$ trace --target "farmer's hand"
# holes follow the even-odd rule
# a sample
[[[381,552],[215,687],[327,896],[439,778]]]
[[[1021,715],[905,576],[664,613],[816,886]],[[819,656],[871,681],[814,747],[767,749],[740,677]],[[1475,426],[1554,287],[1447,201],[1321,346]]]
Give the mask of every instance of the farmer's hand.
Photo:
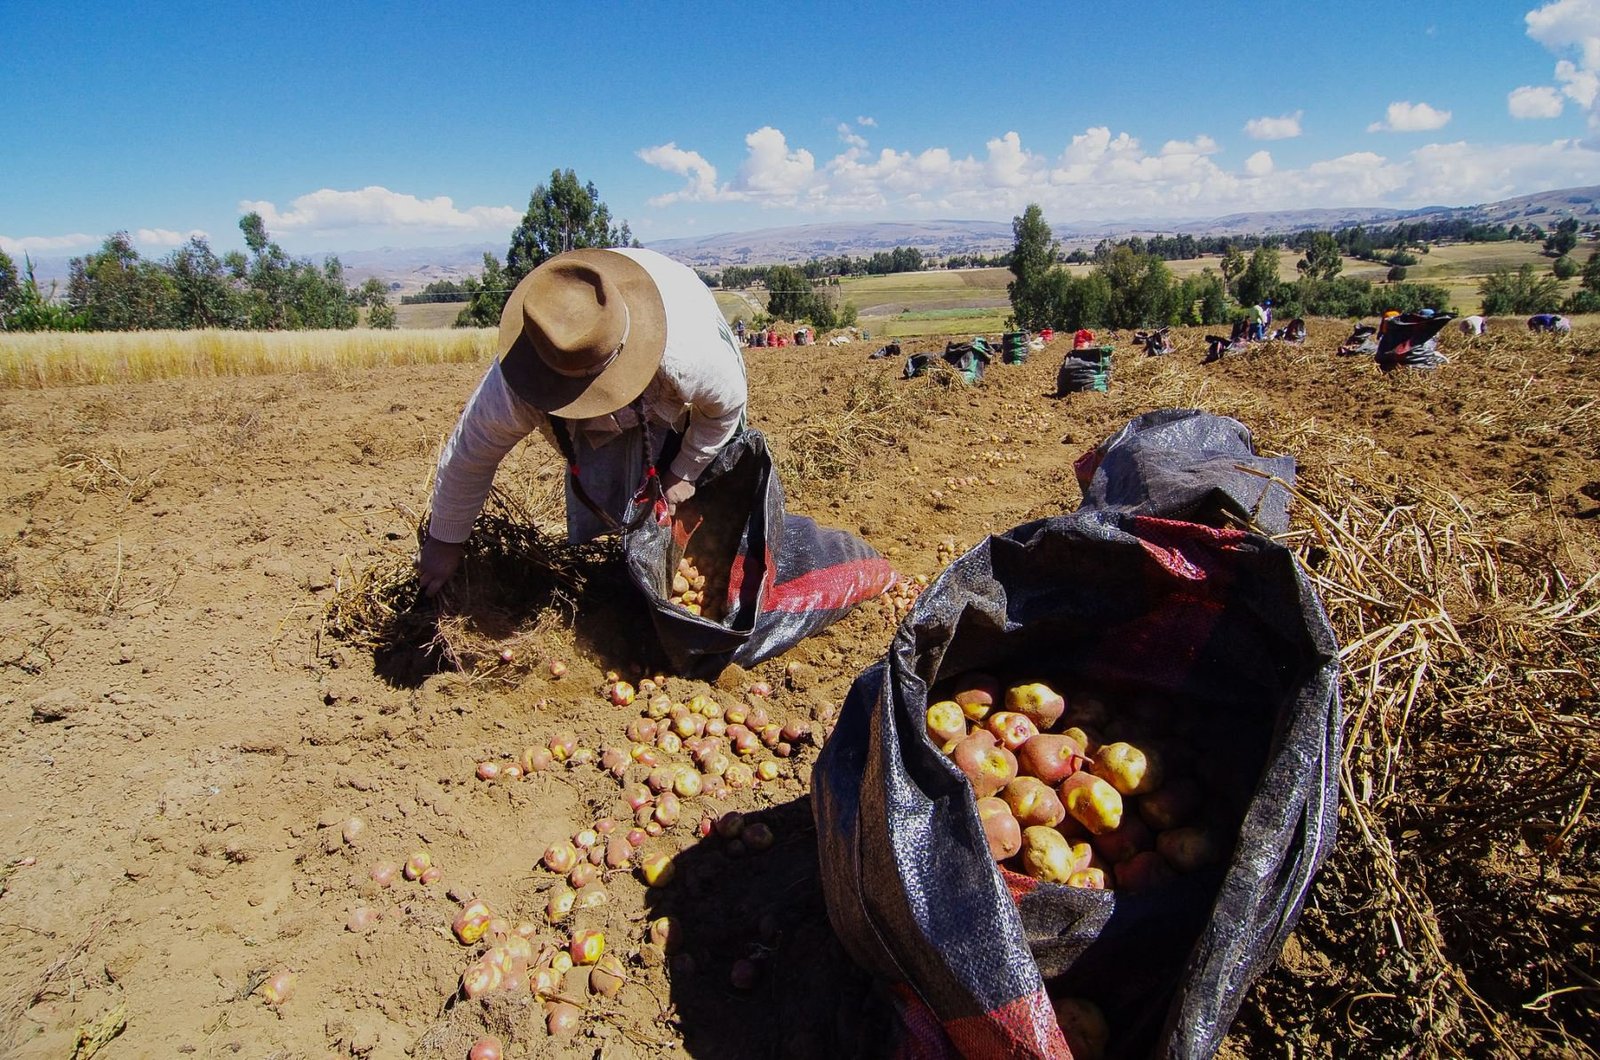
[[[460,565],[465,551],[465,543],[454,543],[444,542],[430,536],[422,544],[417,562],[420,586],[429,597],[436,595],[452,577]]]
[[[687,501],[695,495],[696,489],[693,483],[679,478],[670,472],[662,476],[663,488],[663,497],[666,507],[666,512],[669,517],[674,516],[679,505]]]

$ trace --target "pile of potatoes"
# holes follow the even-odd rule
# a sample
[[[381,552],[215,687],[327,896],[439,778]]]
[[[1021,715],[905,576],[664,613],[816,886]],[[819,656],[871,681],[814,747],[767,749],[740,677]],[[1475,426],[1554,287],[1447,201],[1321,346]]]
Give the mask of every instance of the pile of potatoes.
[[[1159,735],[1161,713],[1143,702],[1135,709],[1113,712],[1099,696],[1087,690],[1074,691],[1069,699],[1042,681],[1004,685],[991,674],[971,672],[937,686],[925,716],[928,736],[971,782],[991,854],[1003,866],[1038,880],[1086,888],[1136,890],[1152,887],[1221,860],[1229,827],[1223,799],[1209,796],[1188,767],[1197,756],[1177,737]]]
[[[682,607],[691,614],[717,620],[721,617],[713,607],[705,592],[707,579],[699,570],[695,560],[685,555],[679,561],[671,583],[671,590],[668,598],[670,602]]]

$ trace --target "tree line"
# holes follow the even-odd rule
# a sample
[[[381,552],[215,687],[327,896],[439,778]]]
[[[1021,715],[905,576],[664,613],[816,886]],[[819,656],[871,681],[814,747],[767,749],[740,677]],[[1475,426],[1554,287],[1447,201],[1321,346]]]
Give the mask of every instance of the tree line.
[[[64,299],[40,289],[29,261],[20,272],[12,258],[0,251],[0,330],[23,331],[50,330],[115,331],[204,328],[285,330],[354,328],[364,306],[369,327],[395,328],[398,321],[383,284],[376,277],[351,287],[336,255],[317,263],[288,255],[269,236],[259,213],[244,214],[239,223],[249,253],[233,251],[219,257],[203,237],[193,237],[159,261],[141,257],[125,231],[111,234],[97,251],[71,259]]]
[[[1271,299],[1278,317],[1314,315],[1358,317],[1380,313],[1386,309],[1408,310],[1448,306],[1449,292],[1439,286],[1397,283],[1376,288],[1368,281],[1339,276],[1343,263],[1339,241],[1329,232],[1306,233],[1299,241],[1304,255],[1297,263],[1298,279],[1287,282],[1279,276],[1279,240],[1260,238],[1248,257],[1239,245],[1224,248],[1217,271],[1205,267],[1199,274],[1176,279],[1160,255],[1147,251],[1148,241],[1128,240],[1096,248],[1093,269],[1079,276],[1059,266],[1063,259],[1038,204],[1031,204],[1013,221],[1012,280],[1007,286],[1017,326],[1029,329],[1129,328],[1187,324],[1210,325],[1227,323],[1241,313],[1241,307]]]

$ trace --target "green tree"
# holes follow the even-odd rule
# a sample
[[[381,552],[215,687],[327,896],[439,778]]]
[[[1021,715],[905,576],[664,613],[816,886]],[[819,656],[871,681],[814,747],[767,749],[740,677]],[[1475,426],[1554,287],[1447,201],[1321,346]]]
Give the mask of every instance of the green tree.
[[[1023,329],[1036,330],[1050,326],[1051,290],[1049,279],[1055,264],[1056,250],[1051,231],[1038,204],[1029,204],[1022,215],[1013,219],[1014,246],[1011,254],[1010,269],[1015,278],[1008,285],[1008,293],[1016,324]]]
[[[1297,263],[1296,268],[1303,279],[1314,283],[1332,279],[1342,271],[1343,263],[1338,243],[1330,232],[1313,232],[1304,255]]]
[[[1236,295],[1238,283],[1245,270],[1247,262],[1241,250],[1237,246],[1229,245],[1222,255],[1219,266],[1222,274],[1227,292],[1232,295]]]
[[[1570,254],[1564,254],[1552,261],[1551,270],[1556,279],[1565,281],[1579,274],[1581,268],[1572,258]]]
[[[22,286],[14,260],[0,249],[0,330],[6,330],[6,323],[22,304]]]
[[[767,311],[774,318],[789,321],[799,321],[805,319],[812,308],[815,297],[810,281],[806,279],[802,271],[794,266],[782,265],[769,268],[767,275],[768,297]]]
[[[1575,218],[1567,218],[1558,223],[1544,243],[1546,253],[1558,258],[1567,254],[1576,247],[1578,241],[1579,223]]]
[[[1486,316],[1501,315],[1517,315],[1556,311],[1561,305],[1560,282],[1552,275],[1537,275],[1532,264],[1525,264],[1514,270],[1505,265],[1494,269],[1481,281],[1479,289],[1482,300],[1481,312]]]
[[[458,314],[454,323],[455,327],[484,327],[497,325],[510,290],[514,285],[510,283],[500,262],[493,255],[485,253],[483,257],[483,273],[477,277],[467,276],[463,282],[466,304]]]
[[[54,297],[54,285],[49,296],[42,292],[36,280],[32,263],[25,258],[25,265],[14,308],[8,314],[0,315],[0,330],[21,331],[85,331],[86,323],[84,315],[57,301]]]
[[[1280,283],[1279,277],[1278,258],[1276,251],[1266,246],[1261,246],[1254,251],[1237,283],[1236,294],[1241,304],[1253,304],[1274,296]]]
[[[1600,294],[1600,251],[1596,251],[1591,254],[1582,270],[1580,284],[1586,290]]]
[[[1406,279],[1408,272],[1407,267],[1402,265],[1395,265],[1390,268],[1386,274],[1386,280],[1392,283],[1402,282]]]
[[[143,260],[133,246],[126,232],[116,232],[105,240],[100,250],[69,261],[68,301],[73,311],[83,316],[90,330],[150,330],[177,326],[176,287],[171,276],[157,264]]]
[[[1104,323],[1114,328],[1130,328],[1165,325],[1171,322],[1175,307],[1170,271],[1158,257],[1137,251],[1130,243],[1116,246],[1094,270],[1104,276],[1111,294]]]
[[[244,299],[223,260],[217,257],[203,237],[194,237],[170,254],[164,265],[172,280],[175,292],[175,326],[182,328],[240,328],[247,322]]]
[[[1225,284],[1221,276],[1209,268],[1205,268],[1198,274],[1187,277],[1179,284],[1175,299],[1181,323],[1198,325],[1211,325],[1224,323],[1228,318],[1228,298]]]
[[[386,286],[376,277],[369,277],[361,286],[357,293],[357,301],[368,309],[367,323],[369,327],[376,329],[393,329],[398,327],[398,318],[396,310],[388,301]]]

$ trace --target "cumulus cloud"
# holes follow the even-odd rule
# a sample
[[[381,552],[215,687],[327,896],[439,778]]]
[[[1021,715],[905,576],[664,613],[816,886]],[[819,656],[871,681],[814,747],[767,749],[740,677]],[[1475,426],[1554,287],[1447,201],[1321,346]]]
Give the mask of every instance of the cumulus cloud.
[[[1249,120],[1244,127],[1244,131],[1250,138],[1258,140],[1277,140],[1295,138],[1302,134],[1301,123],[1303,111],[1298,110],[1291,114],[1276,117],[1266,116]]]
[[[878,123],[873,117],[867,116],[859,116],[855,119],[857,124],[864,127],[876,127]]]
[[[65,253],[98,245],[102,241],[94,237],[80,232],[66,235],[10,237],[0,234],[0,250],[12,256]]]
[[[1444,126],[1452,118],[1449,110],[1438,110],[1426,103],[1412,103],[1408,101],[1399,101],[1388,104],[1386,119],[1369,125],[1366,131],[1411,132],[1436,130]]]
[[[184,233],[163,229],[140,228],[133,235],[134,242],[144,246],[174,247],[184,243],[193,238],[208,239],[209,235],[205,231],[196,229]]]
[[[343,191],[326,188],[298,197],[283,211],[270,201],[240,201],[239,210],[259,212],[269,232],[329,233],[368,228],[439,230],[459,233],[507,231],[519,222],[523,212],[509,206],[475,206],[460,210],[449,196],[421,199],[376,185],[357,190]]]
[[[1559,117],[1563,109],[1563,101],[1560,94],[1551,86],[1521,86],[1508,93],[1508,110],[1511,116],[1520,119],[1547,119]]]
[[[818,158],[771,126],[745,136],[746,157],[734,180],[719,184],[715,171],[699,154],[672,146],[639,152],[644,161],[688,179],[685,187],[657,201],[736,202],[812,213],[1007,219],[1036,202],[1051,216],[1064,219],[1215,216],[1237,211],[1361,205],[1403,207],[1490,201],[1551,187],[1593,183],[1600,170],[1600,152],[1571,138],[1542,144],[1483,145],[1466,143],[1430,144],[1395,158],[1368,150],[1315,161],[1298,168],[1281,168],[1266,149],[1224,166],[1224,148],[1207,135],[1148,148],[1128,132],[1095,125],[1071,136],[1058,151],[1034,148],[1013,130],[989,138],[979,152],[961,154],[941,145],[912,151],[885,146],[872,153],[850,145],[830,158]]]
[[[865,138],[854,132],[849,124],[841,122],[837,128],[838,134],[841,141],[852,147],[863,150],[868,146],[868,142]]]
[[[640,150],[636,154],[646,163],[687,178],[687,185],[678,191],[649,199],[651,206],[661,206],[680,201],[711,201],[717,196],[717,172],[714,166],[697,152],[681,150],[672,142]]]
[[[1513,115],[1520,117],[1552,117],[1561,113],[1562,97],[1575,103],[1586,112],[1591,137],[1600,141],[1600,52],[1600,0],[1557,0],[1527,12],[1525,18],[1527,35],[1560,57],[1553,74],[1555,87],[1524,86],[1512,94],[1523,93],[1520,102],[1529,113],[1517,113],[1517,98],[1510,101]],[[1576,62],[1566,56],[1576,55]]]

